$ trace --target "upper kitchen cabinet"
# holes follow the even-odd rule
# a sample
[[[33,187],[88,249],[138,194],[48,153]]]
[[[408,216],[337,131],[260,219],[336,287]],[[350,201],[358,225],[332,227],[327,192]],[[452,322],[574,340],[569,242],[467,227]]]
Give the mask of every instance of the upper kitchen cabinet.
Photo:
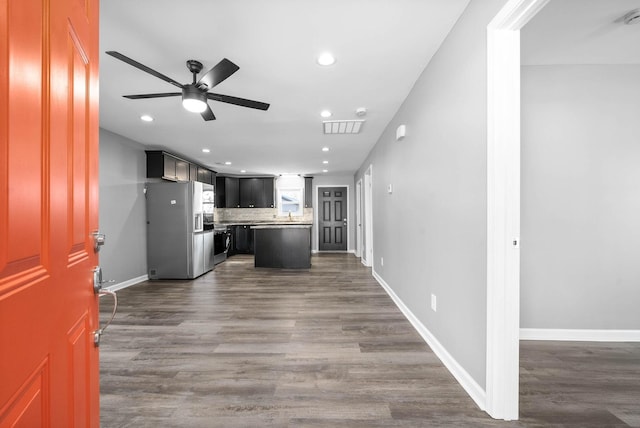
[[[226,193],[225,182],[225,177],[221,177],[217,176],[215,180],[215,207],[220,208],[226,208],[225,197]]]
[[[223,207],[230,208],[240,208],[240,200],[239,179],[231,177],[224,177],[223,181],[225,189],[224,190],[225,197],[224,198],[224,203]]]
[[[243,178],[239,180],[240,203],[240,207],[245,208],[274,208],[274,178]]]
[[[189,164],[188,162],[161,151],[147,151],[147,178],[161,178],[173,181],[189,181]]]
[[[305,202],[304,207],[307,208],[311,208],[313,205],[313,188],[312,183],[313,177],[304,177],[304,181],[305,185],[304,190],[304,198]]]
[[[172,181],[198,181],[209,184],[213,184],[215,179],[215,172],[200,166],[163,151],[146,151],[147,163],[147,178],[160,178]]]
[[[209,170],[205,168],[199,167],[197,167],[197,181],[204,182],[202,183],[214,184],[214,174]]]
[[[275,206],[274,201],[275,196],[274,195],[274,188],[275,180],[272,178],[263,178],[263,187],[262,198],[259,202],[263,207],[268,208],[272,208]]]

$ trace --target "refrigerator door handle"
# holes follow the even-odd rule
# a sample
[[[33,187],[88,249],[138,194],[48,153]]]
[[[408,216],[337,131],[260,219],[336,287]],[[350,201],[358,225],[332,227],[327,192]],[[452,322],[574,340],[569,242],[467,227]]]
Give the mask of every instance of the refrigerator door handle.
[[[200,212],[194,215],[194,232],[202,232],[203,230],[203,214]]]

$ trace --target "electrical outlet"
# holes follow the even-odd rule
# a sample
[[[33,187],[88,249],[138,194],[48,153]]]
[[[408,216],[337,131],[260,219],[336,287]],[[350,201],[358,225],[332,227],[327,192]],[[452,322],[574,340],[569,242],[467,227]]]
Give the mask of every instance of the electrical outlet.
[[[435,313],[437,310],[437,300],[436,295],[432,294],[431,295],[431,308]]]
[[[381,266],[384,266],[384,260],[382,256],[381,259]]]

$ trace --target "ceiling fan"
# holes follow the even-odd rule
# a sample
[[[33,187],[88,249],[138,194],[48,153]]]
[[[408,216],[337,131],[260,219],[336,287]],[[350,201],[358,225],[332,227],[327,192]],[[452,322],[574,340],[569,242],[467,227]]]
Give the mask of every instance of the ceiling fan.
[[[265,103],[231,96],[207,92],[211,89],[229,77],[239,69],[237,65],[225,58],[207,72],[197,81],[197,76],[202,70],[204,64],[195,60],[188,60],[186,64],[193,77],[192,83],[182,84],[171,78],[148,67],[116,51],[106,51],[107,54],[180,88],[181,92],[158,93],[133,95],[124,95],[125,98],[132,99],[160,98],[165,97],[182,96],[183,107],[189,111],[200,113],[205,121],[216,120],[215,116],[207,102],[208,99],[240,106],[262,110],[267,110],[270,105]]]

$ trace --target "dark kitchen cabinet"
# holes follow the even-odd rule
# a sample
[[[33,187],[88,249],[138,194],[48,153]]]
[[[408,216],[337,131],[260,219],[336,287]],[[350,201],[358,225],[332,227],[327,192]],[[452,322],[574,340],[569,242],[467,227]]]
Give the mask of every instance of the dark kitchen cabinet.
[[[215,207],[220,208],[226,208],[225,197],[225,177],[216,177],[215,182]]]
[[[274,178],[242,178],[239,183],[240,201],[240,206],[243,208],[272,208],[274,205]]]
[[[244,178],[239,181],[240,206],[243,208],[252,208],[256,205],[255,195],[258,182],[259,178]]]
[[[272,178],[263,178],[263,195],[262,193],[264,199],[260,201],[264,208],[271,208],[275,207],[274,198],[274,188],[275,180]]]
[[[193,164],[189,164],[189,180],[192,181],[198,181],[198,169],[197,165]]]
[[[305,186],[304,191],[304,199],[305,203],[304,207],[307,208],[311,208],[313,205],[313,189],[312,182],[313,178],[311,177],[304,177]]]
[[[198,177],[197,181],[199,181],[203,183],[212,184],[214,183],[213,179],[213,175],[212,171],[202,167],[198,167],[197,170],[197,177]]]
[[[236,208],[240,207],[239,179],[231,177],[224,177],[225,195],[225,203],[224,207],[229,208]]]
[[[233,226],[234,232],[234,252],[240,254],[254,254],[253,241],[253,231],[249,225],[239,225]]]
[[[200,166],[163,151],[146,151],[147,171],[147,178],[160,178],[172,181],[200,181],[204,183],[213,184],[215,177],[215,172]]]
[[[161,178],[173,181],[189,181],[189,162],[183,160],[162,151],[147,151],[147,178]]]

